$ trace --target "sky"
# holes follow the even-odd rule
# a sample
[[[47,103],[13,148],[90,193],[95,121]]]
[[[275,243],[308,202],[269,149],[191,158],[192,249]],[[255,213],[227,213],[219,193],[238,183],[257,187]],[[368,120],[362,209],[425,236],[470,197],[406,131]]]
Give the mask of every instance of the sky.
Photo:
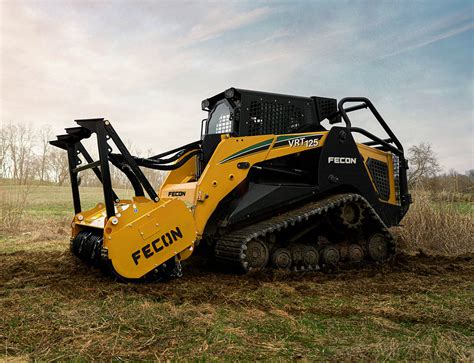
[[[474,168],[474,100],[473,96],[474,32],[474,1],[238,1],[42,1],[0,0],[0,120],[3,124],[14,123],[31,124],[35,126],[50,125],[57,134],[74,125],[73,119],[103,117],[110,120],[121,137],[143,150],[150,149],[158,153],[199,139],[201,120],[207,116],[201,109],[201,100],[232,87],[306,96],[334,97],[360,96],[369,97],[407,149],[414,144],[430,142],[444,170],[454,169],[461,172]],[[385,137],[375,120],[361,110],[352,122]]]

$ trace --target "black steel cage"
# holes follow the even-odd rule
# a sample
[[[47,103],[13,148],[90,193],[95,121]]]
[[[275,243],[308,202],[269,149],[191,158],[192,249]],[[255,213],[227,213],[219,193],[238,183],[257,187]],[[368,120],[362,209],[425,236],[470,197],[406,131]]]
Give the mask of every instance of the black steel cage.
[[[231,118],[234,122],[233,132],[239,136],[249,136],[269,134],[283,134],[324,130],[320,123],[326,118],[337,117],[337,103],[336,99],[320,97],[303,97],[231,88],[224,92],[203,101],[202,106],[203,110],[211,112],[220,101],[226,99],[233,107]]]

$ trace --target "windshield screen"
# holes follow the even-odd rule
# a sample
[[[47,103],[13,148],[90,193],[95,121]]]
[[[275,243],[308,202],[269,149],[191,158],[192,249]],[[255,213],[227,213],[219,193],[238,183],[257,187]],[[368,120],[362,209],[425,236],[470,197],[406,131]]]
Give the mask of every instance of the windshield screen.
[[[231,133],[233,130],[233,114],[231,108],[226,101],[222,101],[217,104],[210,114],[210,118],[208,123],[207,134],[218,134]]]

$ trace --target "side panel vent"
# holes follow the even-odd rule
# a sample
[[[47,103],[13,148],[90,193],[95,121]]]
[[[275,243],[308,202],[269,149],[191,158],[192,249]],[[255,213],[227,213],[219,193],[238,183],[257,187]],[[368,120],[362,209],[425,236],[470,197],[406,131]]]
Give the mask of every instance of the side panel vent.
[[[390,189],[389,178],[388,167],[387,163],[374,159],[368,158],[367,162],[367,166],[371,174],[376,187],[379,194],[380,199],[384,200],[388,200],[390,197]]]
[[[392,153],[393,166],[394,170],[393,171],[394,177],[395,193],[395,197],[398,205],[400,205],[401,200],[400,193],[400,164],[399,157],[396,155]]]
[[[284,104],[279,102],[251,101],[250,104],[249,111],[248,132],[249,136],[267,134],[283,134],[295,132],[304,124],[304,113],[300,108],[292,104]]]

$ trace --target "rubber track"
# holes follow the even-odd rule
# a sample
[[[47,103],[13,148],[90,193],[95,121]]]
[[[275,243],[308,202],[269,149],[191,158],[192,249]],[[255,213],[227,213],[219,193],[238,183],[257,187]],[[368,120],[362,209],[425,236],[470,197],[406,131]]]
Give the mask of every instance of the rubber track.
[[[249,271],[248,264],[245,260],[246,257],[247,243],[256,238],[263,237],[272,232],[278,232],[308,220],[312,217],[326,215],[328,211],[337,209],[346,203],[353,202],[359,202],[364,207],[371,222],[376,223],[379,227],[378,233],[382,233],[388,240],[392,258],[395,254],[395,242],[387,227],[372,207],[365,198],[358,194],[339,194],[314,202],[309,203],[300,208],[293,210],[232,232],[222,237],[216,242],[215,251],[217,262],[227,267],[245,272]],[[368,222],[366,218],[364,224]]]

